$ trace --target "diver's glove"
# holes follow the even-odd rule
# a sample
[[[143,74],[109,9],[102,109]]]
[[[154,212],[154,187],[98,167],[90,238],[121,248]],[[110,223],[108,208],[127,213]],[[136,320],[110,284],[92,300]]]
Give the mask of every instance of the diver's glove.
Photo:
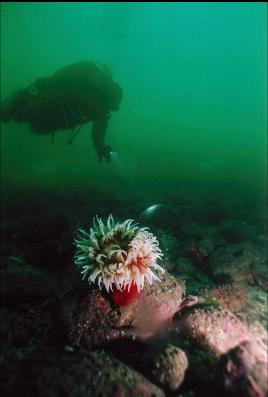
[[[111,154],[113,151],[112,147],[109,145],[103,145],[97,149],[98,159],[99,157],[99,162],[103,162],[102,161],[103,156],[107,161],[107,162],[111,162]]]

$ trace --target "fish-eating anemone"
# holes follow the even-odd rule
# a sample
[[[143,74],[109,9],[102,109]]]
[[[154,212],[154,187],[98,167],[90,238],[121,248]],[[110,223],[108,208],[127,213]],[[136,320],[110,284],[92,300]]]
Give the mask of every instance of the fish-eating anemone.
[[[74,260],[82,275],[82,279],[87,279],[89,283],[96,283],[100,289],[104,288],[108,293],[112,292],[115,299],[122,306],[131,297],[127,294],[133,295],[138,294],[143,290],[145,282],[152,284],[154,280],[160,280],[155,273],[155,269],[164,273],[164,268],[157,264],[157,260],[161,258],[162,254],[159,244],[155,236],[147,230],[148,228],[141,227],[130,218],[121,223],[116,223],[111,214],[105,223],[97,215],[93,220],[93,225],[88,232],[83,229],[78,229],[78,235],[75,241],[76,250]]]

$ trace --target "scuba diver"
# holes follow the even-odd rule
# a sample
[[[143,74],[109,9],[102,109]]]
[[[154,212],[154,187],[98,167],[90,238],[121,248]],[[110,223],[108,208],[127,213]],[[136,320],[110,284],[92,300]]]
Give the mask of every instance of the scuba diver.
[[[0,119],[4,122],[8,122],[13,120],[19,123],[27,122],[32,132],[39,134],[51,134],[53,143],[55,132],[62,130],[71,130],[71,135],[68,143],[72,143],[82,126],[89,121],[93,123],[91,135],[94,147],[100,162],[104,157],[109,163],[111,159],[112,150],[111,146],[105,144],[105,136],[111,111],[117,111],[122,98],[122,90],[118,83],[114,82],[110,73],[106,66],[95,62],[87,62],[85,61],[65,67],[50,76],[38,79],[32,84],[26,88],[15,93],[5,102],[1,106]]]

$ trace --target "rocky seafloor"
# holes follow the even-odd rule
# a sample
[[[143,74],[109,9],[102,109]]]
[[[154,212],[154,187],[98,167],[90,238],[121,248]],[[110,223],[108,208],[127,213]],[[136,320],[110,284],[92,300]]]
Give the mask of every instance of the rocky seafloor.
[[[224,397],[265,397],[267,393],[267,302],[268,280],[266,247],[267,241],[263,206],[253,201],[213,200],[172,197],[151,214],[143,213],[147,203],[108,197],[103,192],[89,191],[61,195],[41,190],[6,192],[2,199],[1,302],[1,390],[3,396],[8,396],[81,397],[151,397],[156,396],[195,397],[219,396]],[[73,264],[73,239],[78,226],[89,226],[93,215],[106,216],[111,213],[119,220],[133,218],[150,227],[158,239],[164,254],[162,265],[166,270],[160,281],[146,287],[140,297],[127,307],[117,307],[103,291],[83,281]]]

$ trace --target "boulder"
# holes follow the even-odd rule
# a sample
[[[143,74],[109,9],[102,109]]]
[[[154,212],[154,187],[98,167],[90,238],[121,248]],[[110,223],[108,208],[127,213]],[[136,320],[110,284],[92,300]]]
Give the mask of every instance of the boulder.
[[[88,347],[119,338],[146,338],[151,335],[164,324],[172,319],[174,315],[179,309],[184,291],[184,285],[167,273],[161,274],[157,274],[161,281],[157,281],[150,285],[146,285],[144,289],[131,304],[125,307],[121,307],[112,302],[111,298],[104,290],[100,290],[96,285],[89,285],[80,281],[79,274],[66,283],[65,291],[62,294],[62,320],[67,330],[68,335],[72,344],[79,345],[82,338],[86,343]]]

